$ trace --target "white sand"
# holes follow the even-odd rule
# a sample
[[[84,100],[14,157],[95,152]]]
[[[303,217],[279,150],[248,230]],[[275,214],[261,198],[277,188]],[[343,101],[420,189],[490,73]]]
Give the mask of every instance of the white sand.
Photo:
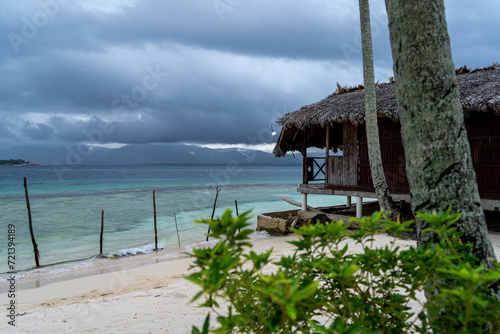
[[[187,274],[192,259],[186,258],[162,262],[137,268],[61,281],[40,287],[18,291],[17,306],[16,328],[7,325],[8,318],[1,316],[0,333],[124,333],[190,333],[192,325],[201,327],[208,311],[204,308],[196,308],[201,299],[193,304],[188,304],[199,288],[182,277]],[[279,237],[257,240],[254,244],[254,250],[259,253],[274,247],[271,259],[276,260],[283,254],[290,254],[294,248],[285,241],[297,239],[295,235]],[[374,246],[384,246],[395,239],[380,234]],[[415,244],[411,241],[397,240],[397,244],[403,249]],[[6,305],[7,298],[6,294],[1,294],[2,305]],[[357,249],[350,246],[349,251],[353,253]]]
[[[120,332],[127,333],[190,333],[193,325],[201,327],[208,312],[206,308],[197,308],[203,299],[189,305],[189,301],[201,289],[182,277],[188,273],[192,258],[182,258],[131,269],[61,281],[36,288],[17,291],[17,306],[16,329],[7,324],[8,319],[3,311],[0,326],[0,333],[116,333]],[[253,249],[259,253],[274,247],[272,258],[277,259],[282,254],[291,253],[293,247],[285,241],[297,238],[294,236],[256,240]],[[8,302],[7,295],[2,293],[1,300],[3,306]]]

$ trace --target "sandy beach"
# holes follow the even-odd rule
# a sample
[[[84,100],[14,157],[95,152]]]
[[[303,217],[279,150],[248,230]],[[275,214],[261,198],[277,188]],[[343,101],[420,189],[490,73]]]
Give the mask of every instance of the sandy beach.
[[[182,277],[188,273],[192,258],[181,258],[139,267],[60,281],[35,288],[17,290],[16,307],[17,305],[16,329],[8,325],[4,315],[0,328],[0,333],[115,333],[119,332],[134,333],[190,333],[193,325],[202,326],[208,309],[198,308],[199,302],[188,304],[199,288]],[[253,250],[260,252],[274,247],[273,258],[277,259],[282,254],[290,253],[293,247],[285,241],[294,240],[295,236],[273,237],[255,241]],[[2,304],[7,305],[8,301],[6,292],[2,296]],[[134,258],[140,259],[144,254]]]
[[[208,310],[203,308],[198,308],[199,302],[188,304],[199,288],[182,277],[189,273],[191,258],[181,258],[135,268],[81,277],[57,282],[34,288],[17,290],[16,327],[8,326],[5,315],[0,326],[0,332],[5,333],[182,333],[190,333],[193,325],[201,326]],[[272,237],[255,241],[253,249],[258,253],[273,248],[272,259],[277,259],[282,255],[291,253],[294,247],[286,242],[297,238],[295,234],[284,237]],[[378,235],[375,246],[383,246],[393,241],[403,249],[414,245],[413,241],[395,239],[386,235]],[[496,245],[495,250],[498,257],[500,251],[498,245],[500,234],[496,233],[491,236]],[[6,305],[7,294],[2,294],[2,304]],[[358,251],[357,247],[349,246],[349,253]]]

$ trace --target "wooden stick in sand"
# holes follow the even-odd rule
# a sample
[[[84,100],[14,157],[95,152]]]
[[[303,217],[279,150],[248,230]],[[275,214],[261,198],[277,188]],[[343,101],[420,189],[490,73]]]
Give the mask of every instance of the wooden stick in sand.
[[[219,187],[217,185],[216,190],[216,195],[215,199],[212,213],[211,218],[212,221],[213,219],[216,207],[217,199],[218,198],[218,194],[220,191]],[[208,231],[206,241],[209,241],[209,237],[208,235],[210,232],[210,228],[209,226]]]
[[[32,226],[32,218],[29,200],[26,177],[24,177],[24,184],[26,201],[29,220],[29,229],[33,246],[35,258],[36,267],[40,267],[39,260],[39,253]]]
[[[238,204],[236,199],[235,201],[236,215],[239,216],[238,209]],[[239,229],[239,232],[241,232],[241,229]]]
[[[176,217],[176,215],[174,212],[174,218],[177,232],[178,242],[179,247],[181,247],[180,244],[180,240],[178,228]]]
[[[101,223],[100,240],[100,255],[102,258],[103,254],[103,238],[104,220],[104,210],[102,210],[101,213]]]
[[[154,223],[155,241],[155,250],[158,251],[158,247],[157,232],[157,220],[156,211],[155,194],[155,190],[153,190],[153,199],[154,217]]]

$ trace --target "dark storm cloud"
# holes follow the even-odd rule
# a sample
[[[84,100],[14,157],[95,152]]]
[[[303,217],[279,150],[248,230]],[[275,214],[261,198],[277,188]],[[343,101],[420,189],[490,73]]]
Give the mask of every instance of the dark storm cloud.
[[[16,136],[9,130],[4,122],[0,122],[0,138],[2,138],[2,140],[7,140]]]
[[[155,2],[146,2],[136,10],[128,12],[121,20],[133,23],[122,30],[112,26],[105,30],[105,34],[109,41],[128,43],[132,40],[138,43],[146,41],[157,42],[168,40],[199,47],[260,56],[289,57],[331,59],[339,51],[337,47],[343,35],[350,34],[352,29],[352,21],[345,24],[341,21],[333,21],[331,16],[318,16],[318,11],[312,8],[316,5],[325,6],[318,2],[296,2],[291,5],[289,1],[269,1],[265,3],[257,1],[243,1],[232,10],[215,10],[216,1],[200,1],[168,2],[159,4]],[[145,19],[158,23],[153,25],[143,25]]]
[[[337,81],[343,85],[354,85],[362,82],[361,53],[357,4],[349,0],[330,1],[326,0],[296,1],[219,0],[163,1],[120,0],[113,1],[41,0],[8,2],[0,14],[0,114],[0,148],[26,142],[72,144],[79,142],[108,143],[138,143],[177,142],[257,144],[274,141],[269,135],[271,124],[284,113],[321,99],[335,90]],[[484,1],[476,1],[473,8],[466,0],[447,0],[446,4],[449,28],[456,65],[486,66],[498,60],[500,27],[496,15],[500,5]],[[384,1],[371,1],[376,78],[382,82],[392,75],[392,63]]]
[[[54,131],[52,127],[45,124],[37,124],[29,121],[25,121],[22,127],[21,132],[24,136],[34,140],[44,140],[48,139],[53,135]]]

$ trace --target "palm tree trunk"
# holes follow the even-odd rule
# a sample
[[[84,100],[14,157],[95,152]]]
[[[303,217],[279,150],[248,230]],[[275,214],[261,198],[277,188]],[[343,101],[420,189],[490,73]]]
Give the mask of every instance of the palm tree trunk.
[[[379,137],[378,123],[376,107],[376,101],[374,71],[372,43],[369,4],[368,0],[359,0],[363,61],[363,66],[365,102],[365,119],[369,159],[372,178],[375,190],[379,204],[383,211],[387,213],[391,219],[395,219],[400,213],[398,208],[392,198],[388,187],[383,168]]]
[[[483,264],[491,268],[495,255],[488,234],[484,214],[482,209],[465,126],[456,79],[445,15],[444,0],[420,0],[416,2],[404,0],[386,0],[399,111],[402,125],[402,134],[406,160],[406,169],[412,197],[412,210],[422,212],[445,211],[450,203],[453,205],[453,212],[464,212],[457,224],[457,229],[464,232],[461,241],[473,244],[472,254]],[[418,243],[434,242],[432,234],[422,235],[421,231],[428,226],[422,221],[417,221]]]

